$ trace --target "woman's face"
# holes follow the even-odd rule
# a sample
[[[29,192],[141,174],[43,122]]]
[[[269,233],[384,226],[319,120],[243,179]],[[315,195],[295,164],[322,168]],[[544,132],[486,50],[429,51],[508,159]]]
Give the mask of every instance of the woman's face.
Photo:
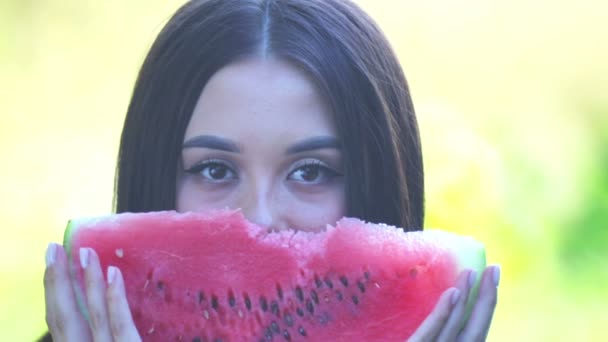
[[[274,59],[252,59],[234,63],[218,71],[205,86],[195,108],[184,137],[181,169],[178,177],[176,206],[178,211],[194,211],[218,208],[239,208],[250,221],[272,230],[294,229],[303,230],[317,230],[334,223],[345,214],[345,196],[341,152],[329,110],[314,85],[303,72],[285,62]]]

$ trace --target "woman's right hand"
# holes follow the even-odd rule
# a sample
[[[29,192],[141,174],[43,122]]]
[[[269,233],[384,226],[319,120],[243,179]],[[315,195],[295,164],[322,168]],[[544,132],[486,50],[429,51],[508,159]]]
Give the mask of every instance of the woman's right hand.
[[[51,243],[48,248],[46,256],[46,268],[44,277],[46,312],[46,322],[54,341],[90,341],[101,342],[142,341],[133,322],[125,293],[124,281],[121,272],[115,267],[109,266],[106,284],[97,254],[91,248],[83,248],[80,252],[81,265],[84,270],[86,298],[86,303],[90,318],[88,322],[80,313],[69,275],[69,267],[65,251],[61,245]]]

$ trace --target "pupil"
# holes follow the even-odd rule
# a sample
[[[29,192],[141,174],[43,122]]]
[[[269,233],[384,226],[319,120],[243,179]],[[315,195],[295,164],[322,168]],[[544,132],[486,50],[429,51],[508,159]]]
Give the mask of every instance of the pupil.
[[[210,166],[209,173],[212,178],[217,179],[221,179],[225,177],[226,173],[226,172],[225,168],[221,166],[216,165],[214,166]]]
[[[311,181],[315,180],[318,176],[319,171],[318,168],[312,166],[308,166],[304,168],[302,178],[307,181]]]

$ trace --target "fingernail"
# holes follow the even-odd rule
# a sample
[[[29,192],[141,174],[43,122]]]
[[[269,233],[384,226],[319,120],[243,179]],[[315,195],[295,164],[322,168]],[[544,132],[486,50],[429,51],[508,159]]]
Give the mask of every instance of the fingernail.
[[[117,268],[113,266],[109,266],[107,270],[107,281],[108,285],[111,285],[113,282],[116,276],[117,270]]]
[[[52,265],[56,261],[57,245],[54,243],[49,243],[48,247],[47,248],[46,255],[45,260],[46,258],[46,266],[48,267]]]
[[[471,270],[468,277],[468,287],[471,288],[473,287],[477,279],[477,273],[475,270]]]
[[[501,266],[497,265],[493,267],[493,281],[496,287],[498,287],[500,278],[500,267]]]
[[[454,305],[457,303],[460,296],[460,290],[456,289],[455,288],[451,296],[451,304]]]
[[[85,269],[88,265],[88,261],[89,255],[88,248],[80,248],[79,252],[80,256],[80,263],[82,268]]]

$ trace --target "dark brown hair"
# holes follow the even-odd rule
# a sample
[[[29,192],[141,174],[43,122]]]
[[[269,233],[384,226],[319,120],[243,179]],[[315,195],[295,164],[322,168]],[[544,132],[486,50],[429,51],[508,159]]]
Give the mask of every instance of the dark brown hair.
[[[351,1],[326,0],[200,0],[187,2],[168,22],[154,43],[143,64],[136,83],[122,133],[116,177],[115,208],[117,212],[136,212],[175,209],[177,171],[184,134],[197,100],[209,78],[223,66],[243,58],[271,56],[289,61],[310,75],[330,106],[343,150],[346,187],[347,215],[374,222],[382,222],[403,227],[407,230],[418,230],[423,228],[424,206],[423,167],[417,122],[405,77],[389,44],[374,22]]]

